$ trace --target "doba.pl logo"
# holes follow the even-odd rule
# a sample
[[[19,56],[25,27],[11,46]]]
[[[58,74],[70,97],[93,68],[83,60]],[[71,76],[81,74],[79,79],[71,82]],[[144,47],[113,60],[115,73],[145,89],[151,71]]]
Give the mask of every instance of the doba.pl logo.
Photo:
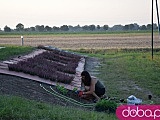
[[[160,120],[160,105],[121,105],[123,106],[119,106],[116,111],[116,114],[119,120]]]

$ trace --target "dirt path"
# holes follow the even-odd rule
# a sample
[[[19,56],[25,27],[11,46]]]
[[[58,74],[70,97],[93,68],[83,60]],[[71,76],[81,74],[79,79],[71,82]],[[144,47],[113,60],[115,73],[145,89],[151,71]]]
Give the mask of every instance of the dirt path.
[[[85,66],[84,66],[86,71],[87,71],[93,76],[97,75],[98,74],[100,73],[95,69],[100,66],[100,60],[98,58],[90,57],[86,57],[86,61]]]

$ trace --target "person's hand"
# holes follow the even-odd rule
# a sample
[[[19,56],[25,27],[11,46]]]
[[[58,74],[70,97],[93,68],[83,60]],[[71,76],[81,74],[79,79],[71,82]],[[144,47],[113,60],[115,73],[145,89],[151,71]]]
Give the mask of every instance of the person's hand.
[[[81,97],[82,97],[83,93],[83,91],[79,91],[78,96]]]
[[[82,97],[83,93],[83,91],[79,90],[81,91],[77,91],[78,97]]]
[[[80,97],[82,97],[84,92],[82,90],[78,90],[74,92]]]

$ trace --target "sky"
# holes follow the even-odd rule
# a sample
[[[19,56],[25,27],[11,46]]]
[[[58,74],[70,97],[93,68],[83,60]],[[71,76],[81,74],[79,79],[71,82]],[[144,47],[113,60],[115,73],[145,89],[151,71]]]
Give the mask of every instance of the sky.
[[[151,0],[0,0],[0,27],[2,31],[6,25],[14,30],[19,22],[23,24],[25,28],[30,27],[34,27],[37,25],[47,25],[51,27],[55,26],[59,27],[63,25],[70,25],[74,26],[79,25],[81,26],[86,25],[91,25],[91,24],[103,26],[101,25],[109,25],[109,27],[120,24],[123,25],[127,24],[136,23],[140,25],[144,24],[146,25],[151,23]],[[154,5],[154,22],[157,23],[157,19],[156,8],[155,3]],[[160,3],[160,0],[158,0],[158,3]],[[159,9],[160,11],[160,7],[159,5]]]

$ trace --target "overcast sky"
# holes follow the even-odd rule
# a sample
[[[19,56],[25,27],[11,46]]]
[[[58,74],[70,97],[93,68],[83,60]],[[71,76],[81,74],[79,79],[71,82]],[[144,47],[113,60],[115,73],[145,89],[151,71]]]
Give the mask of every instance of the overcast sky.
[[[0,28],[3,29],[6,25],[11,28],[14,29],[18,23],[22,23],[23,24],[25,28],[30,27],[37,25],[49,25],[50,27],[57,26],[57,27],[63,25],[70,25],[74,26],[79,24],[80,26],[87,25],[95,24],[96,25],[102,25],[106,24],[110,26],[111,27],[114,25],[121,24],[123,25],[133,23],[138,23],[139,25],[152,23],[151,22],[151,0],[0,0]],[[156,8],[154,4],[154,20],[157,24]],[[158,3],[160,3],[160,0],[158,0]]]

